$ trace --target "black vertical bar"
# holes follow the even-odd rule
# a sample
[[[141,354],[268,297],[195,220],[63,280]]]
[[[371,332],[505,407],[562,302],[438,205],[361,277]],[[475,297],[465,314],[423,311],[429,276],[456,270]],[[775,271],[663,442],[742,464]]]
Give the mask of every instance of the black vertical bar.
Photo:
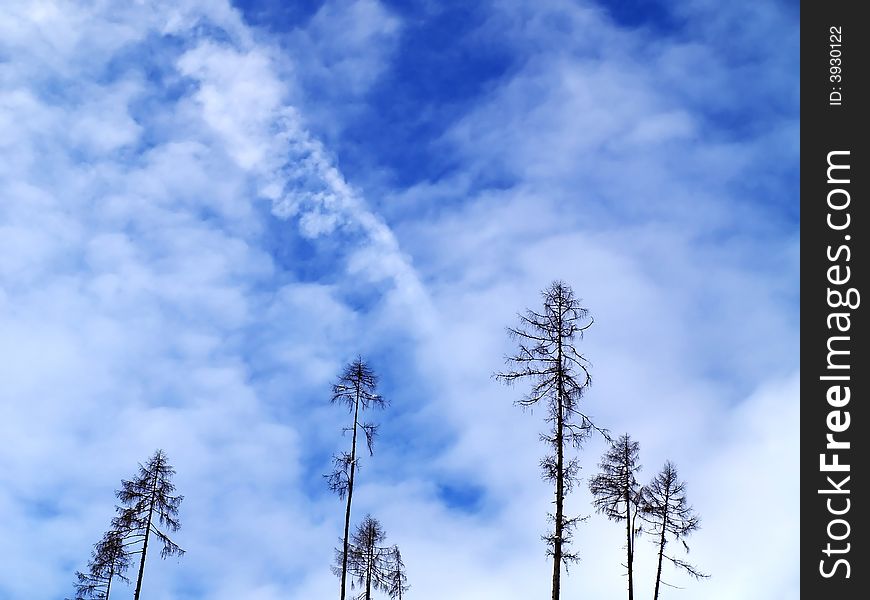
[[[867,560],[868,533],[865,527],[870,483],[865,461],[858,458],[868,454],[868,389],[867,316],[870,291],[866,289],[868,263],[865,238],[870,236],[870,220],[868,216],[866,126],[870,109],[866,89],[870,24],[858,15],[862,2],[832,0],[803,4],[801,18],[801,463],[801,591],[805,598],[846,600],[870,597],[870,565]]]

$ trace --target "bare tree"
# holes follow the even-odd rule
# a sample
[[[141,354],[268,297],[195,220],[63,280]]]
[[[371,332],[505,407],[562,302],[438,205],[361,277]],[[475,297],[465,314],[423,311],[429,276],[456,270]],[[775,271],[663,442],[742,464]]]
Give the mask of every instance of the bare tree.
[[[700,520],[686,500],[685,483],[679,480],[676,467],[668,460],[662,469],[649,485],[642,489],[642,504],[641,515],[648,525],[649,531],[658,538],[658,562],[653,600],[658,600],[660,588],[663,558],[667,559],[677,567],[697,579],[709,577],[687,562],[665,553],[668,535],[681,542],[687,554],[689,550],[684,538],[699,528]]]
[[[572,446],[576,449],[594,431],[599,431],[609,440],[607,431],[599,428],[580,409],[580,400],[591,382],[588,361],[574,346],[593,322],[586,309],[581,307],[570,286],[560,281],[555,281],[542,292],[543,312],[529,310],[518,316],[520,323],[517,328],[508,328],[509,335],[519,342],[518,353],[505,359],[512,370],[494,375],[497,379],[510,384],[522,379],[530,379],[532,383],[531,391],[517,403],[523,407],[533,407],[544,400],[547,407],[547,421],[551,429],[540,437],[553,451],[540,461],[544,478],[555,483],[555,515],[549,515],[554,522],[554,532],[543,537],[548,546],[547,554],[553,557],[552,600],[560,600],[561,566],[579,560],[578,554],[569,550],[572,534],[579,519],[565,516],[564,503],[566,495],[577,482],[580,466],[576,458],[566,459],[566,446]]]
[[[590,480],[589,488],[594,497],[593,503],[598,512],[617,522],[626,521],[626,564],[628,579],[628,599],[633,600],[633,567],[635,539],[637,533],[636,522],[640,500],[640,487],[634,475],[642,468],[638,463],[639,451],[639,444],[632,440],[628,434],[623,434],[611,446],[599,463],[600,472]]]
[[[409,588],[400,552],[397,546],[383,546],[386,535],[380,523],[370,515],[366,516],[355,531],[345,553],[337,549],[333,572],[340,576],[343,568],[351,577],[351,588],[358,586],[362,590],[355,600],[372,600],[374,591],[384,591],[391,599],[401,600]]]
[[[405,593],[411,588],[407,583],[407,577],[405,571],[405,566],[401,556],[398,546],[392,547],[392,557],[390,557],[390,566],[387,574],[388,590],[389,597],[395,600],[403,600]]]
[[[130,581],[123,575],[130,563],[130,557],[126,549],[122,535],[117,530],[109,530],[94,547],[91,560],[88,562],[88,573],[76,572],[77,581],[74,585],[76,591],[75,600],[109,600],[112,582],[117,578],[126,582]]]
[[[330,490],[338,494],[341,499],[346,498],[346,503],[341,572],[340,600],[345,600],[346,596],[347,562],[350,554],[348,550],[352,501],[356,471],[358,466],[357,451],[358,431],[363,432],[370,455],[373,455],[373,442],[377,432],[377,425],[361,422],[361,413],[372,408],[384,408],[387,402],[376,392],[378,379],[376,373],[359,357],[346,366],[337,381],[332,387],[331,402],[344,405],[353,416],[352,426],[344,428],[344,432],[352,432],[351,452],[344,452],[333,457],[334,471],[326,476]]]
[[[184,550],[171,540],[165,531],[176,532],[180,527],[178,512],[183,496],[173,494],[175,487],[170,481],[175,471],[168,463],[165,453],[158,449],[145,465],[140,465],[139,474],[132,480],[122,480],[122,487],[116,494],[123,507],[118,507],[118,514],[113,521],[113,527],[121,533],[128,544],[139,545],[140,562],[134,595],[134,600],[139,600],[141,591],[145,564],[150,539],[152,535],[162,542],[161,558],[184,554]]]

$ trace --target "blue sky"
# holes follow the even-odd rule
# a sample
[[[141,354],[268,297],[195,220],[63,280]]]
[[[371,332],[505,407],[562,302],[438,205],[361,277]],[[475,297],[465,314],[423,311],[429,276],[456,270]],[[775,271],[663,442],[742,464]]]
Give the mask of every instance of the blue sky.
[[[403,553],[414,598],[546,598],[549,568],[541,540],[552,491],[539,477],[541,414],[512,406],[523,390],[503,388],[490,378],[512,346],[503,329],[556,277],[570,283],[597,321],[582,343],[594,369],[586,409],[613,432],[629,431],[640,443],[645,480],[670,458],[688,482],[690,499],[703,518],[690,557],[714,577],[699,583],[671,573],[666,597],[757,600],[797,596],[799,140],[798,7],[794,2],[599,2],[558,0],[478,2],[156,0],[131,3],[48,1],[7,3],[0,17],[0,430],[0,599],[62,598],[113,514],[113,491],[159,446],[178,470],[184,558],[149,561],[144,589],[150,597],[184,600],[330,598],[338,591],[329,567],[344,513],[323,482],[347,416],[328,402],[329,386],[344,363],[361,353],[370,360],[392,405],[379,416],[382,436],[362,469],[353,515],[375,514]],[[623,593],[620,528],[594,515],[574,536],[582,559],[565,580],[566,595],[610,599]],[[636,589],[651,587],[653,546],[641,540]],[[605,446],[597,439],[581,451],[584,477],[592,473]],[[592,512],[583,485],[568,501],[572,513]],[[767,552],[746,559],[746,539],[760,540]],[[777,505],[775,518],[756,507]]]

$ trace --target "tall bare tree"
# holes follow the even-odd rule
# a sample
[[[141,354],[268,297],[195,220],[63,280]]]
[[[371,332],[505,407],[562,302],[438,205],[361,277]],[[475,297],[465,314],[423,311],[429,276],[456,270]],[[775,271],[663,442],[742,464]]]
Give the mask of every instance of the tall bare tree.
[[[372,408],[383,408],[387,405],[383,397],[376,393],[378,377],[360,356],[359,357],[347,365],[332,388],[331,403],[344,405],[353,416],[351,427],[344,428],[344,432],[352,432],[352,438],[350,452],[344,452],[333,457],[334,471],[326,476],[330,490],[338,494],[341,499],[346,498],[346,504],[341,571],[340,600],[345,600],[346,596],[347,565],[350,530],[351,509],[356,471],[358,467],[357,448],[358,434],[361,430],[364,435],[369,453],[373,455],[373,442],[377,432],[377,425],[361,421],[362,413]]]
[[[169,465],[165,453],[158,449],[145,465],[140,465],[138,476],[130,480],[122,480],[122,488],[115,494],[124,507],[118,507],[118,514],[113,521],[113,527],[123,535],[127,543],[136,546],[141,545],[139,549],[140,561],[134,596],[134,600],[139,600],[142,586],[145,563],[150,541],[152,535],[162,542],[161,559],[176,555],[180,556],[185,553],[175,542],[171,540],[166,532],[176,532],[180,527],[178,512],[183,496],[173,494],[175,487],[170,480],[176,471]]]
[[[77,581],[74,585],[76,591],[75,600],[109,600],[112,583],[116,578],[126,582],[130,581],[123,575],[130,564],[130,556],[126,549],[123,537],[117,530],[110,530],[94,546],[91,559],[88,564],[88,573],[76,572]]]
[[[697,579],[709,577],[687,562],[664,552],[670,535],[676,541],[680,541],[688,554],[689,548],[684,538],[699,528],[700,520],[686,500],[685,482],[680,481],[676,468],[669,460],[662,469],[648,486],[642,488],[642,504],[641,515],[648,525],[649,531],[658,538],[658,561],[654,592],[654,600],[659,598],[663,559],[667,559],[675,566]]]
[[[382,591],[394,600],[401,600],[409,588],[404,570],[404,564],[397,546],[387,546],[381,545],[386,539],[386,534],[379,521],[367,514],[355,531],[345,553],[337,549],[333,572],[339,576],[344,568],[351,577],[351,587],[359,586],[361,592],[354,600],[372,600],[374,591]]]
[[[636,474],[642,467],[638,464],[639,446],[628,434],[623,434],[611,446],[599,463],[600,472],[590,480],[589,486],[594,498],[593,503],[598,512],[617,522],[625,520],[626,530],[626,564],[628,579],[628,599],[633,600],[633,568],[635,541],[637,532],[636,521],[640,500],[640,486],[636,479]]]
[[[553,451],[540,461],[544,478],[555,485],[555,515],[549,515],[554,522],[554,531],[543,538],[547,543],[547,554],[553,557],[552,600],[560,600],[561,567],[579,559],[578,554],[569,549],[573,531],[579,519],[566,517],[564,507],[565,496],[578,481],[580,466],[576,458],[565,458],[568,446],[576,448],[594,431],[599,431],[609,440],[608,432],[597,427],[589,417],[580,410],[580,400],[591,382],[588,360],[576,350],[576,344],[593,322],[586,309],[581,306],[571,287],[560,281],[555,281],[542,292],[543,308],[541,312],[530,310],[518,315],[520,326],[507,328],[510,336],[518,342],[518,353],[505,359],[512,370],[495,374],[497,379],[509,384],[528,379],[532,382],[531,391],[517,403],[523,407],[531,407],[546,402],[549,431],[540,437]]]

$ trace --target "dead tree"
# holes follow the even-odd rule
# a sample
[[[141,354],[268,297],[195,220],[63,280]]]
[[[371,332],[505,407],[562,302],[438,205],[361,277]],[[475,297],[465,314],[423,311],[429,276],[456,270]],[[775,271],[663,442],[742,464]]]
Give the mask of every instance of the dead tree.
[[[664,552],[670,535],[676,541],[680,541],[688,554],[689,548],[684,538],[699,528],[700,520],[686,500],[685,483],[679,480],[675,466],[668,460],[662,469],[649,485],[642,489],[642,500],[641,517],[647,524],[647,530],[658,539],[658,559],[654,592],[654,600],[659,598],[663,559],[667,559],[675,566],[697,579],[709,577],[687,562]]]
[[[394,600],[401,600],[409,588],[404,570],[404,564],[397,546],[385,546],[381,544],[387,539],[381,523],[367,514],[355,531],[345,552],[336,549],[335,564],[332,571],[339,576],[344,568],[351,577],[351,588],[360,587],[360,594],[353,600],[372,600],[374,591],[382,591]]]
[[[554,522],[554,531],[543,538],[547,543],[547,554],[553,557],[552,600],[560,600],[561,566],[579,560],[578,554],[569,550],[573,530],[580,518],[567,518],[564,509],[565,496],[578,481],[580,466],[576,458],[566,459],[567,446],[578,447],[594,431],[600,432],[609,440],[606,430],[598,428],[589,417],[580,410],[580,401],[591,380],[588,361],[576,348],[576,344],[593,322],[586,309],[581,307],[570,286],[560,281],[555,281],[542,292],[543,312],[528,310],[519,316],[519,327],[508,329],[509,335],[519,342],[518,353],[505,359],[512,370],[495,374],[496,378],[508,384],[527,379],[532,381],[531,391],[517,403],[523,407],[532,407],[542,402],[546,402],[546,420],[551,429],[540,437],[553,451],[540,461],[544,479],[553,482],[555,487],[555,515],[549,515]]]
[[[359,357],[346,366],[338,380],[332,387],[331,402],[344,405],[353,416],[352,426],[344,428],[344,432],[352,432],[352,438],[350,452],[344,452],[333,457],[334,471],[326,476],[330,490],[338,494],[341,499],[346,498],[346,503],[341,572],[340,600],[346,600],[347,565],[352,501],[356,471],[358,467],[357,448],[358,433],[361,430],[365,436],[368,450],[373,455],[373,442],[377,432],[377,425],[361,422],[362,413],[372,408],[385,408],[386,402],[376,391],[378,379],[376,373]]]
[[[403,600],[405,593],[411,588],[407,583],[407,577],[405,571],[405,566],[400,553],[398,546],[393,546],[393,554],[390,560],[390,567],[387,574],[388,590],[389,597],[395,600]]]
[[[626,564],[628,580],[628,599],[633,600],[633,565],[636,533],[636,521],[640,499],[640,488],[635,475],[642,467],[638,464],[639,450],[638,442],[632,441],[628,434],[623,434],[611,446],[599,463],[600,472],[590,480],[589,488],[594,498],[593,503],[597,511],[613,521],[625,521],[626,531]]]
[[[113,527],[122,534],[127,544],[139,548],[135,553],[141,554],[134,596],[134,600],[139,600],[142,586],[145,563],[150,541],[152,535],[162,542],[161,559],[176,555],[180,556],[185,553],[175,542],[171,540],[166,532],[176,532],[180,527],[178,512],[183,496],[173,494],[175,487],[170,481],[175,471],[168,463],[165,453],[158,449],[145,465],[141,465],[137,476],[131,480],[122,480],[122,488],[115,494],[123,506],[117,508],[118,513],[113,522]]]
[[[127,551],[123,537],[120,532],[110,529],[94,547],[91,559],[88,564],[88,573],[76,572],[76,581],[74,585],[76,591],[75,600],[109,600],[112,582],[116,579],[129,582],[124,574],[130,564],[130,556]]]

